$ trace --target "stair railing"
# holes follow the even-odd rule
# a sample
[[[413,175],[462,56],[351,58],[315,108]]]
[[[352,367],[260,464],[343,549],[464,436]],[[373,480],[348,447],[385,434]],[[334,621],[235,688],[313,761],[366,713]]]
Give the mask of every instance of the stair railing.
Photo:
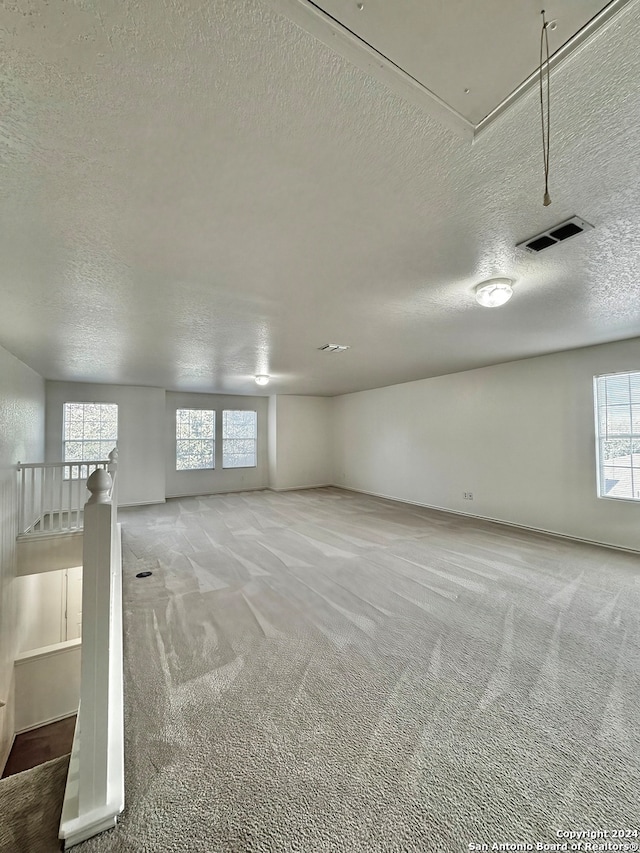
[[[49,534],[55,532],[67,532],[83,529],[83,507],[87,498],[86,479],[97,469],[104,469],[108,470],[113,461],[111,457],[114,452],[117,461],[117,451],[112,451],[108,460],[95,460],[71,462],[39,463],[18,463],[19,523],[19,535]]]

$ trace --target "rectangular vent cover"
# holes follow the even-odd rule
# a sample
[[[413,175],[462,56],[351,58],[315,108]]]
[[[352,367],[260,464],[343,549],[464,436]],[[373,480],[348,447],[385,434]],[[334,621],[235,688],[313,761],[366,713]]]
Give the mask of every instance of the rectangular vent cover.
[[[327,344],[318,348],[320,351],[332,353],[338,353],[346,351],[350,348],[348,345]]]
[[[580,234],[588,230],[592,230],[593,226],[575,215],[574,217],[559,224],[554,226],[546,231],[541,233],[518,244],[516,248],[521,248],[533,254],[536,254],[557,244]]]

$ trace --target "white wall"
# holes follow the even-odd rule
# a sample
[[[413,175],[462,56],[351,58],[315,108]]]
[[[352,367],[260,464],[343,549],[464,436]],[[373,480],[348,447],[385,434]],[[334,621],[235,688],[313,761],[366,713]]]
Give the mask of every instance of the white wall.
[[[640,369],[640,339],[627,341],[536,358],[334,398],[335,484],[421,504],[454,510],[581,538],[640,550],[640,504],[597,498],[592,380],[596,374]],[[465,491],[474,493],[473,503],[462,498]]]
[[[268,401],[267,397],[245,396],[211,395],[195,393],[167,392],[164,420],[165,459],[163,463],[166,473],[166,497],[213,494],[223,492],[266,488],[268,484],[268,440],[267,419]],[[216,468],[211,470],[176,471],[176,412],[177,408],[198,408],[216,410]],[[257,466],[253,468],[222,469],[222,411],[229,410],[256,410],[258,421],[257,454]]]
[[[77,639],[22,653],[16,658],[15,665],[16,698],[15,703],[15,726],[17,734],[75,714],[78,710],[80,691],[81,665],[81,641]]]
[[[18,652],[23,652],[59,643],[66,639],[66,627],[64,617],[64,606],[66,602],[65,570],[57,570],[16,578],[16,610],[20,614],[21,632],[21,640]]]
[[[269,449],[270,487],[275,490],[302,488],[326,485],[332,482],[332,433],[331,426],[332,402],[330,398],[309,396],[277,395],[269,399]]]
[[[4,765],[14,734],[14,660],[20,641],[19,625],[15,622],[15,589],[17,517],[18,508],[16,462],[42,461],[44,457],[45,386],[44,379],[0,346],[0,702],[5,704],[0,709],[0,769]]]
[[[68,402],[89,402],[116,403],[118,407],[118,449],[119,453],[118,502],[121,506],[159,502],[165,500],[165,448],[164,444],[165,390],[157,388],[48,381],[46,385],[46,461],[53,462],[62,460],[63,422],[63,403]]]
[[[80,637],[82,573],[82,566],[67,569],[46,571],[16,578],[16,610],[20,619],[20,643],[17,651],[22,653],[37,649]]]

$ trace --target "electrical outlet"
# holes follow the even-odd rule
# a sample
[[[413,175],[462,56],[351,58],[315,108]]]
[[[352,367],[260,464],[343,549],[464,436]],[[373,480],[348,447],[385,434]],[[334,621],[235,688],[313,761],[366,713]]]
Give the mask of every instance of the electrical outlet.
[[[468,500],[473,500],[473,494],[472,492],[468,492],[467,495]]]

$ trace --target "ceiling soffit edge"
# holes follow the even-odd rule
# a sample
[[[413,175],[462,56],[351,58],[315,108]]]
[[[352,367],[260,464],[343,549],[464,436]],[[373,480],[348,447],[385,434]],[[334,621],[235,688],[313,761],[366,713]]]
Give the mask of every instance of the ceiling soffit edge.
[[[538,81],[538,72],[537,68],[476,125],[410,74],[309,0],[268,0],[271,7],[353,64],[381,82],[413,105],[425,110],[438,121],[464,139],[473,142],[488,128],[529,92]],[[555,51],[550,61],[551,69],[558,68],[580,49],[588,43],[626,6],[636,0],[612,0],[609,4]]]

